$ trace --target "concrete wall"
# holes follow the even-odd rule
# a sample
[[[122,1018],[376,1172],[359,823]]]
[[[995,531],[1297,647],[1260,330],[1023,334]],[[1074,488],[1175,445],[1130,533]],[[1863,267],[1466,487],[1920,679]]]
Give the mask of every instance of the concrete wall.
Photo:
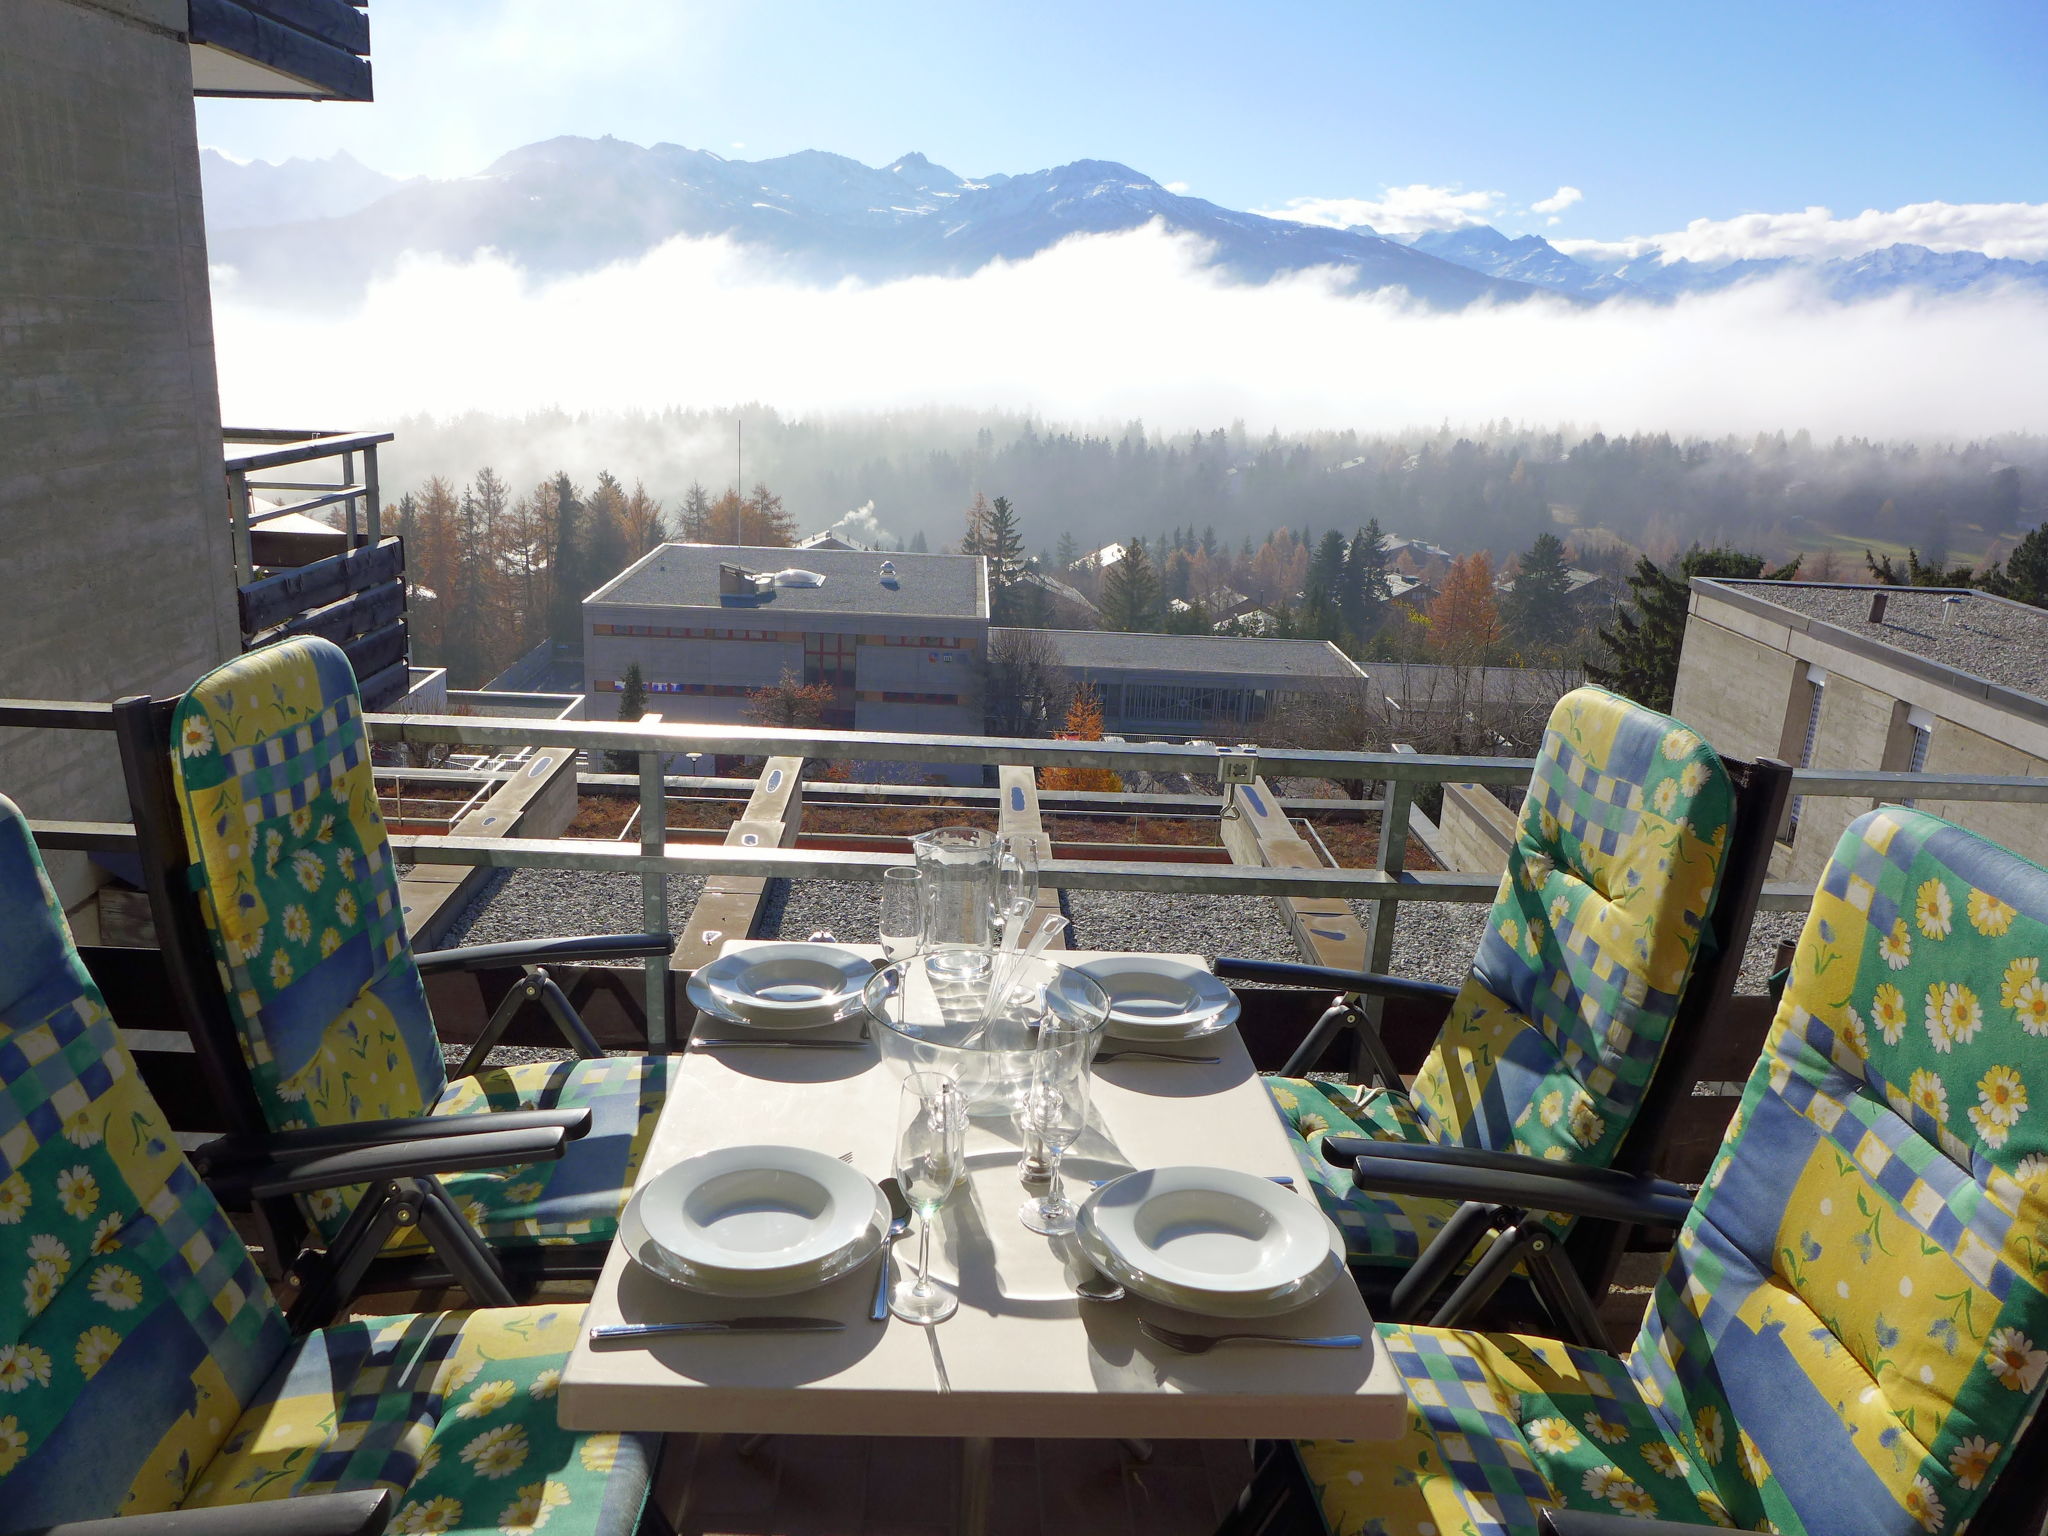
[[[183,38],[185,0],[8,0],[0,59],[0,518],[6,541],[0,577],[0,644],[8,695],[103,700],[138,691],[173,692],[238,649],[189,57]],[[0,788],[41,817],[122,818],[126,812],[110,741],[101,736],[0,730]],[[67,904],[83,899],[91,879],[81,858],[51,860]]]
[[[1930,773],[2048,776],[2048,727],[1998,707],[1966,685],[1954,687],[1696,592],[1684,644],[1673,713],[1730,756],[1778,755],[1796,764],[1806,722],[1806,669],[1817,665],[1827,673],[1812,767],[1842,771],[1903,771],[1908,765],[1911,739],[1905,716],[1910,708],[1924,709],[1934,717],[1925,769]],[[2009,804],[1921,799],[1920,807],[2048,864],[2048,801]],[[1809,882],[1817,877],[1846,823],[1876,803],[1869,799],[1807,798],[1795,843],[1772,860],[1771,877]]]

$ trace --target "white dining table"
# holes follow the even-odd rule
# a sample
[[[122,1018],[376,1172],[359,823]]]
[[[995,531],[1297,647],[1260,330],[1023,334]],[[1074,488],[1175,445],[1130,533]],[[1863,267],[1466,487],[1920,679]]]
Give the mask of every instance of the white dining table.
[[[1090,1272],[1071,1240],[1034,1235],[1020,1224],[1019,1142],[1007,1122],[975,1120],[968,1139],[969,1176],[941,1212],[933,1241],[933,1271],[960,1292],[958,1313],[935,1326],[869,1320],[877,1270],[872,1262],[821,1288],[771,1302],[736,1301],[688,1292],[643,1269],[614,1244],[588,1309],[587,1325],[717,1319],[767,1311],[843,1321],[844,1332],[795,1335],[680,1335],[593,1346],[586,1335],[572,1352],[559,1388],[562,1425],[585,1431],[952,1437],[964,1442],[961,1527],[972,1532],[984,1522],[991,1437],[1156,1439],[1393,1438],[1405,1422],[1405,1396],[1356,1287],[1342,1278],[1307,1306],[1274,1318],[1223,1322],[1136,1298],[1110,1302],[1080,1299],[1074,1283]],[[747,1038],[744,1028],[699,1016],[639,1170],[643,1181],[696,1154],[739,1144],[795,1145],[842,1157],[877,1181],[890,1174],[899,1076],[872,1044],[861,1050],[697,1047],[698,1038]],[[1218,1057],[1216,1064],[1132,1060],[1097,1064],[1090,1125],[1065,1163],[1078,1200],[1091,1182],[1134,1169],[1198,1163],[1265,1176],[1298,1175],[1290,1143],[1234,1027],[1169,1051]],[[1185,1330],[1364,1336],[1358,1350],[1229,1344],[1196,1356],[1177,1352],[1139,1333],[1139,1316]],[[915,1235],[893,1249],[896,1263],[913,1259]],[[855,1019],[822,1034],[850,1039],[861,1026]],[[844,946],[879,961],[878,947]]]

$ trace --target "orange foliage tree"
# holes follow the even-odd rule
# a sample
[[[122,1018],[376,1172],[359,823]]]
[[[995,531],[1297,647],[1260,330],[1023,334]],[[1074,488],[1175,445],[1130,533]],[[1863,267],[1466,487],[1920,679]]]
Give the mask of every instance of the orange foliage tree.
[[[1119,775],[1108,769],[1073,766],[1053,766],[1038,771],[1040,787],[1049,790],[1104,793],[1120,791],[1123,786]],[[1063,729],[1055,735],[1057,740],[1100,741],[1103,735],[1103,713],[1099,697],[1092,686],[1083,684],[1076,688],[1066,713]]]
[[[1505,639],[1493,588],[1493,573],[1489,556],[1481,550],[1454,560],[1440,591],[1429,609],[1430,649],[1444,661],[1460,665],[1481,665],[1497,655]]]

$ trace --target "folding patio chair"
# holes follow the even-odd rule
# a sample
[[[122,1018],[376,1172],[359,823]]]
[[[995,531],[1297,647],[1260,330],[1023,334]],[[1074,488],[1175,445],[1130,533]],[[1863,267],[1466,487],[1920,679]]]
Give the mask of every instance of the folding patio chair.
[[[558,1427],[554,1397],[563,1363],[583,1324],[579,1306],[377,1317],[296,1336],[221,1207],[184,1157],[77,954],[25,823],[12,803],[0,797],[0,1241],[0,1529],[60,1528],[84,1536],[371,1536],[375,1531],[548,1530],[550,1536],[624,1536],[638,1524],[648,1491],[649,1445],[638,1437],[571,1433]],[[462,1163],[460,1137],[279,1158],[251,1176],[290,1190],[335,1177],[412,1177]],[[522,1134],[528,1157],[560,1156],[568,1134],[558,1126]]]
[[[1934,816],[1889,806],[1853,821],[1824,871],[1770,1035],[1702,1190],[1570,1166],[1498,1177],[1465,1148],[1377,1148],[1358,1159],[1357,1176],[1374,1187],[1416,1193],[1493,1184],[1492,1197],[1547,1210],[1683,1221],[1633,1349],[1621,1357],[1548,1339],[1383,1324],[1376,1340],[1410,1391],[1407,1431],[1397,1442],[1322,1441],[1267,1449],[1257,1485],[1227,1529],[1300,1528],[1307,1504],[1331,1533],[1473,1532],[1477,1536],[1691,1530],[1707,1524],[1786,1533],[2033,1532],[2048,1513],[2048,1413],[2048,974],[2048,871]]]
[[[1339,995],[1268,1088],[1288,1127],[1306,1177],[1345,1236],[1352,1267],[1384,1317],[1423,1321],[1429,1300],[1495,1229],[1515,1224],[1515,1253],[1497,1247],[1489,1286],[1520,1262],[1554,1323],[1587,1344],[1603,1341],[1593,1303],[1609,1284],[1628,1234],[1614,1223],[1581,1224],[1549,1214],[1527,1219],[1484,1202],[1360,1189],[1326,1155],[1325,1141],[1371,1140],[1423,1146],[1450,1144],[1584,1166],[1650,1170],[1676,1102],[1688,1089],[1705,1023],[1733,991],[1790,777],[1782,763],[1725,761],[1680,722],[1599,688],[1580,687],[1554,707],[1480,947],[1462,987],[1298,965],[1219,958],[1219,977],[1310,986]],[[1366,996],[1423,998],[1449,1004],[1450,1014],[1409,1090],[1365,1015]],[[1304,1075],[1343,1029],[1356,1030],[1376,1079],[1361,1090]],[[1466,1290],[1459,1319],[1489,1295]]]
[[[589,1111],[593,1126],[549,1169],[476,1170],[443,1181],[459,1209],[522,1280],[597,1273],[669,1085],[673,1062],[664,1055],[605,1055],[545,969],[545,961],[624,959],[669,953],[668,934],[545,939],[415,954],[405,932],[398,882],[378,803],[357,685],[344,652],[324,639],[295,637],[237,658],[201,677],[177,703],[169,721],[171,774],[195,896],[225,1001],[194,1025],[232,1031],[235,1045],[214,1055],[242,1062],[248,1095],[272,1133],[414,1118],[429,1135],[439,1122],[517,1112]],[[527,969],[450,1081],[422,982],[423,972],[508,966]],[[519,1007],[537,1001],[555,1021],[579,1059],[486,1067],[483,1061]],[[332,1241],[359,1203],[356,1191],[328,1192],[306,1199],[312,1222]]]

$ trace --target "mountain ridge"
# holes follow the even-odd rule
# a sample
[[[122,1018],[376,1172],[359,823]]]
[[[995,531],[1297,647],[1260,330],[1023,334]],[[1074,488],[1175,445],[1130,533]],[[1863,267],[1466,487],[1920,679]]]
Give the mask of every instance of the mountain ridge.
[[[1120,232],[1153,224],[1204,240],[1216,270],[1247,284],[1317,267],[1343,273],[1354,292],[1399,288],[1432,309],[1524,300],[1543,294],[1579,305],[1623,298],[1658,303],[1777,275],[1800,275],[1836,299],[1855,300],[1904,291],[1952,294],[2003,283],[2048,289],[2048,264],[1899,244],[1830,260],[1781,257],[1706,264],[1651,255],[1600,259],[1566,253],[1534,233],[1511,237],[1487,224],[1392,237],[1361,224],[1342,229],[1229,208],[1172,190],[1120,161],[1087,158],[1032,172],[965,177],[913,150],[880,167],[817,148],[750,162],[676,144],[564,135],[513,148],[471,177],[399,180],[368,169],[342,152],[326,160],[238,162],[209,149],[201,156],[212,261],[233,270],[238,295],[285,304],[356,299],[409,250],[463,261],[494,250],[540,280],[571,275],[639,256],[674,236],[731,238],[781,275],[817,283],[970,273],[994,261],[1027,259],[1072,236]]]

